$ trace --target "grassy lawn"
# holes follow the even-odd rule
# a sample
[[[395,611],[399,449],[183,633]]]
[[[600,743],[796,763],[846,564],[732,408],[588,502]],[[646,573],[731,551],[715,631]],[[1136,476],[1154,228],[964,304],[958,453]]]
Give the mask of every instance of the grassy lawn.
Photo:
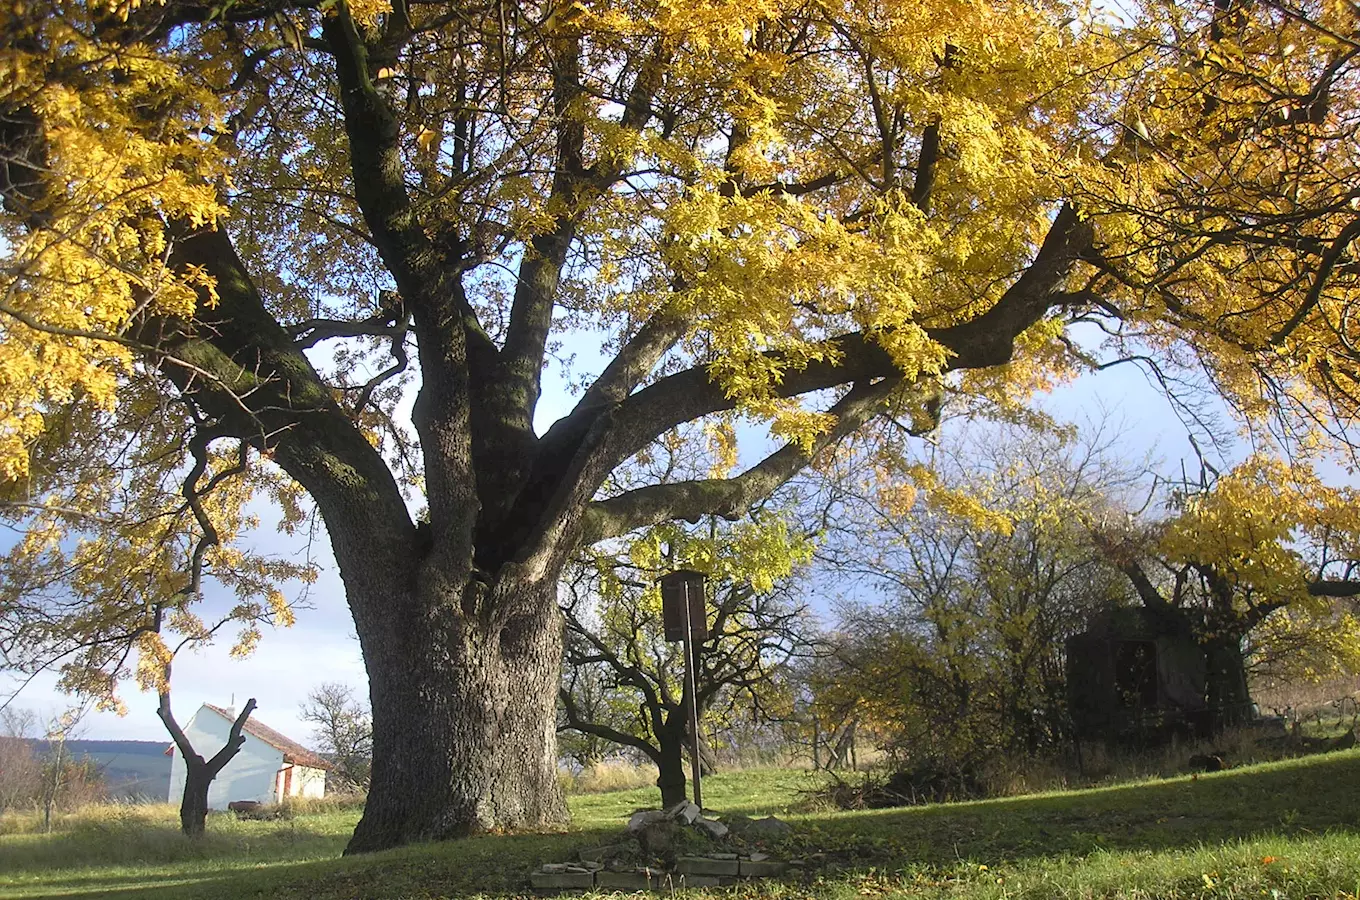
[[[857,813],[791,812],[810,776],[784,770],[734,773],[705,780],[705,805],[726,812],[777,813],[800,827],[787,853],[826,852],[822,867],[791,879],[747,884],[711,894],[747,898],[1070,898],[1356,898],[1360,893],[1360,750],[1246,768],[1213,775],[983,802]],[[270,900],[404,897],[526,896],[528,871],[540,862],[567,859],[576,849],[609,841],[632,809],[655,804],[654,790],[573,796],[574,826],[562,834],[492,836],[347,859],[337,857],[358,814],[347,812],[302,816],[286,822],[238,822],[227,816],[213,817],[204,842],[182,840],[169,807],[82,818],[60,833],[0,835],[0,897],[266,898]]]

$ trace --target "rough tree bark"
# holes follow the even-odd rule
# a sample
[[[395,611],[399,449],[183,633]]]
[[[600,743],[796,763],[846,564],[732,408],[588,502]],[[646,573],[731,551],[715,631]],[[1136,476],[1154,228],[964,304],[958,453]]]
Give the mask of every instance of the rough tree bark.
[[[701,771],[702,775],[707,776],[718,772],[718,756],[711,742],[704,738],[701,733],[699,744],[699,750]]]
[[[665,726],[657,731],[656,752],[652,758],[659,769],[656,783],[661,792],[663,807],[669,807],[686,799],[688,774],[692,769],[688,720],[688,710],[681,712],[673,711],[667,714]],[[715,760],[711,748],[700,739],[701,774],[708,775],[715,771]]]
[[[494,828],[525,827],[564,822],[566,814],[558,780],[554,717],[561,656],[561,630],[552,582],[522,594],[522,614],[488,620],[448,614],[448,600],[406,601],[415,615],[407,628],[389,630],[378,641],[370,630],[362,641],[370,675],[375,750],[369,801],[347,852],[361,852],[416,841],[453,837]]]
[[[685,743],[685,730],[682,723],[670,723],[657,734],[658,752],[655,761],[658,768],[658,777],[656,783],[661,792],[663,807],[669,807],[687,799],[687,785]]]

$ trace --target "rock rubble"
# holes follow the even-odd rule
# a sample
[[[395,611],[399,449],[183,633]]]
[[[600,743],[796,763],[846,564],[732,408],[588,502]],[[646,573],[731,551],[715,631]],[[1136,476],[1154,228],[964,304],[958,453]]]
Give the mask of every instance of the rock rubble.
[[[791,865],[753,847],[752,843],[776,842],[791,836],[793,828],[775,817],[755,820],[742,816],[712,818],[692,802],[685,801],[663,810],[640,810],[629,817],[625,830],[626,840],[581,851],[574,862],[546,863],[529,876],[533,889],[547,891],[603,889],[626,891],[663,890],[682,887],[711,887],[732,884],[745,879],[784,875]]]

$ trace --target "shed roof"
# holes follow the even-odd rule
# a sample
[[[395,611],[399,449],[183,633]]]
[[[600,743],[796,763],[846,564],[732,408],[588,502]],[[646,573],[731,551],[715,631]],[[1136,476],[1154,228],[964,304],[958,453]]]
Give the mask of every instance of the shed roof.
[[[283,752],[283,761],[295,765],[329,770],[333,768],[332,764],[316,753],[306,748],[275,730],[257,721],[252,716],[244,725],[244,731]],[[236,715],[225,709],[204,702],[204,707],[221,716],[229,722],[235,722]]]

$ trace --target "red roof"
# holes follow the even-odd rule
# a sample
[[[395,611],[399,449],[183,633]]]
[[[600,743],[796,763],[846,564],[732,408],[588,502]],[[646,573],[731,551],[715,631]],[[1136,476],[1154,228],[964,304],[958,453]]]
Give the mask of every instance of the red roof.
[[[244,725],[244,731],[283,752],[283,762],[302,766],[329,770],[334,766],[314,752],[293,741],[275,730],[255,720],[252,716]],[[230,722],[235,722],[236,715],[225,709],[204,703],[204,707],[216,713]]]

